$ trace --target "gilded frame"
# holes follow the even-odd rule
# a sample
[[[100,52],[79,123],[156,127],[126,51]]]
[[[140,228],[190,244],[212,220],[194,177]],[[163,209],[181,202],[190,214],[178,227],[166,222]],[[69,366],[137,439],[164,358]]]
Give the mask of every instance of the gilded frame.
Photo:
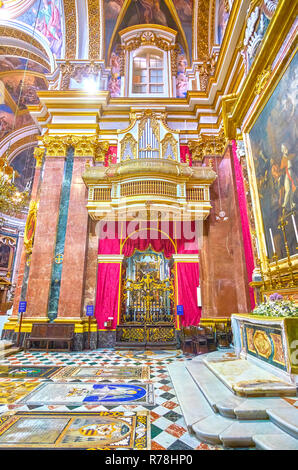
[[[290,65],[298,50],[297,41],[289,45],[285,53],[281,54],[282,58],[275,66],[273,70],[269,67],[270,73],[268,73],[268,68],[259,75],[259,79],[255,91],[255,96],[257,96],[253,102],[249,112],[243,121],[241,130],[245,147],[249,183],[252,199],[253,212],[255,221],[256,235],[259,247],[259,257],[263,271],[267,271],[270,263],[270,269],[275,270],[277,266],[268,259],[268,251],[266,247],[265,230],[261,206],[254,161],[250,134],[258,119],[266,106]],[[288,271],[288,263],[286,258],[282,258],[279,262],[281,271]],[[291,260],[294,270],[298,265],[298,254],[291,254]],[[258,87],[261,81],[262,87]]]

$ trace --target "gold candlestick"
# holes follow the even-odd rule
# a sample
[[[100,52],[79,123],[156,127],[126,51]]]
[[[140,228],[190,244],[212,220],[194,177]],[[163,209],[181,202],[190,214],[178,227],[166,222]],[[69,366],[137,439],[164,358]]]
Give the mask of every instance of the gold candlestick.
[[[295,286],[295,281],[292,264],[291,260],[290,253],[287,241],[285,228],[288,224],[288,221],[285,220],[284,216],[281,216],[280,220],[280,224],[278,225],[278,229],[280,229],[282,231],[284,240],[285,247],[287,255],[288,263],[290,274],[290,279],[289,286],[291,287]]]
[[[267,255],[266,260],[267,258],[268,270],[269,280],[270,284],[270,288],[272,289],[274,288],[274,284],[275,284],[272,277],[272,274],[270,266],[270,259]]]
[[[280,271],[278,261],[278,257],[275,251],[272,258],[275,262],[277,277],[276,287],[278,288],[282,288],[282,283]]]
[[[259,266],[261,278],[262,279],[263,287],[265,288],[264,274],[262,268],[261,262],[259,258],[257,258],[257,265]]]

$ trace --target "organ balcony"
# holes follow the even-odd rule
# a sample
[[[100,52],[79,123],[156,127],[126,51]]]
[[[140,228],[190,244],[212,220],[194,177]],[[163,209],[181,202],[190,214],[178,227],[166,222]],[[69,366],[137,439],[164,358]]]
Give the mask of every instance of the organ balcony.
[[[163,116],[151,111],[146,111],[135,116],[131,125],[127,130],[118,132],[117,162],[104,167],[103,163],[87,167],[82,177],[88,189],[88,198],[87,207],[90,217],[95,220],[106,218],[121,218],[122,212],[127,218],[127,211],[141,211],[146,209],[155,210],[171,214],[171,217],[179,219],[183,216],[205,219],[209,216],[211,207],[209,189],[216,177],[215,171],[210,166],[190,166],[188,162],[182,162],[180,156],[179,133],[169,128],[166,124]]]

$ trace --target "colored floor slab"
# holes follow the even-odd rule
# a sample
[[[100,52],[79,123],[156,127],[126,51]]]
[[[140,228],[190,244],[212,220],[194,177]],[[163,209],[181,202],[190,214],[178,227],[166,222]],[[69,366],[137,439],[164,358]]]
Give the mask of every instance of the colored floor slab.
[[[45,403],[49,405],[57,405],[78,406],[91,404],[118,405],[123,404],[142,405],[149,406],[154,405],[154,387],[152,383],[148,383],[144,384],[140,383],[134,384],[129,383],[125,384],[113,383],[101,383],[97,384],[85,382],[84,383],[78,382],[73,383],[63,382],[45,382],[26,396],[19,400],[19,403],[30,405],[41,405]]]
[[[150,449],[150,414],[147,410],[140,412],[101,412],[96,414],[92,413],[48,413],[18,412],[11,415],[7,414],[1,417],[0,426],[0,448],[59,449],[112,449],[128,449],[145,450]]]
[[[58,367],[50,367],[46,366],[34,367],[12,366],[0,366],[0,378],[17,378],[21,379],[34,378],[49,379],[60,370],[64,368]]]
[[[102,367],[95,367],[91,366],[84,367],[66,366],[59,369],[51,378],[52,380],[73,381],[96,381],[111,380],[119,382],[120,381],[142,381],[150,379],[150,366],[130,367],[132,366],[118,367],[120,366],[110,367],[106,366]],[[0,369],[0,377],[1,375],[1,367]]]
[[[231,390],[237,395],[242,396],[249,396],[253,397],[262,396],[296,396],[296,387],[292,384],[281,379],[277,376],[253,364],[247,360],[242,359],[220,360],[215,359],[213,360],[204,360],[205,365]]]

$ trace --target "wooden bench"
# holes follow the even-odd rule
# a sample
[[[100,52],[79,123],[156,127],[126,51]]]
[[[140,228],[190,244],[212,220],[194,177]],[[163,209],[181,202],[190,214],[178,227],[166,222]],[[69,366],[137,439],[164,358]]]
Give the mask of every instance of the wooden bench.
[[[74,332],[74,324],[50,323],[34,323],[32,326],[32,330],[29,337],[26,339],[24,348],[25,352],[27,349],[44,350],[49,351],[49,345],[53,346],[58,342],[63,345],[63,344],[67,343],[67,348],[63,348],[55,349],[51,348],[52,351],[70,351],[71,345],[73,340]],[[39,347],[31,347],[35,343],[39,343]],[[46,346],[42,346],[43,343]]]

